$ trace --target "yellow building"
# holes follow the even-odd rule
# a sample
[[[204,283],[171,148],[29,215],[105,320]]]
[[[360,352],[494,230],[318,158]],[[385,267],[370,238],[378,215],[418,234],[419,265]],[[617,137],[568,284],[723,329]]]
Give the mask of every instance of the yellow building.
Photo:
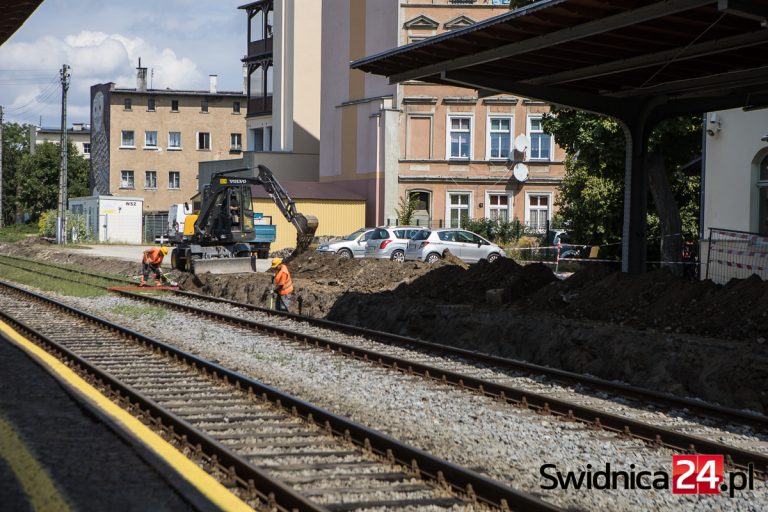
[[[341,237],[365,226],[365,197],[328,184],[319,184],[315,182],[298,182],[294,181],[282,184],[290,196],[295,202],[297,210],[304,215],[311,215],[318,218],[318,227],[315,237]],[[252,187],[253,201],[253,210],[271,217],[272,223],[276,225],[277,237],[272,246],[272,251],[296,246],[296,228],[286,220],[272,200],[262,187]]]
[[[138,67],[136,89],[116,88],[114,83],[99,84],[91,87],[91,188],[94,195],[139,196],[144,198],[144,212],[167,212],[171,204],[185,202],[198,191],[197,173],[199,161],[239,159],[242,155],[245,132],[246,97],[241,91],[229,92],[217,91],[216,75],[212,75],[209,90],[198,91],[147,89],[146,84],[146,68]]]

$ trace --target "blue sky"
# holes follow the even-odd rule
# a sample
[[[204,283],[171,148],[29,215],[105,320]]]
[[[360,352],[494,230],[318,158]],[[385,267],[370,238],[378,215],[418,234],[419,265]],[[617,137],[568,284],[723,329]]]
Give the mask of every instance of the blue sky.
[[[0,49],[0,104],[5,108],[5,120],[38,125],[41,115],[43,126],[60,126],[61,93],[58,84],[59,71],[63,63],[70,64],[72,77],[68,105],[68,125],[78,122],[89,122],[89,89],[92,84],[111,81],[122,87],[135,87],[135,76],[138,56],[142,58],[142,65],[153,70],[152,85],[156,88],[176,88],[203,89],[208,87],[208,74],[218,74],[219,90],[239,90],[242,86],[242,68],[240,60],[246,51],[246,14],[236,8],[246,0],[132,0],[128,2],[111,0],[45,0],[26,22]]]

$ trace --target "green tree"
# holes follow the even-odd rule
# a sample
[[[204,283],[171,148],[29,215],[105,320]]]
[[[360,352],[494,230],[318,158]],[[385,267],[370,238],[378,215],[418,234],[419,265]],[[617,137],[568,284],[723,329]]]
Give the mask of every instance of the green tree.
[[[60,149],[58,144],[47,142],[38,145],[34,155],[26,154],[22,163],[22,175],[20,179],[21,188],[20,201],[24,207],[36,220],[43,211],[58,208],[60,162]],[[89,162],[79,154],[72,143],[68,141],[68,197],[75,197],[88,195]]]
[[[2,158],[3,176],[3,188],[2,192],[3,202],[3,209],[2,214],[5,225],[14,223],[16,215],[21,213],[20,206],[16,196],[20,192],[19,179],[21,172],[22,162],[29,149],[28,130],[28,125],[23,125],[16,123],[3,123],[3,154]]]
[[[619,123],[610,118],[571,109],[556,109],[544,119],[544,127],[567,152],[565,177],[558,196],[558,222],[568,226],[576,241],[593,244],[605,244],[619,241],[622,236],[623,217],[625,157],[625,135]],[[680,170],[682,166],[701,155],[701,130],[700,119],[694,115],[663,121],[653,131],[649,140],[649,153],[661,155],[667,180],[680,212],[682,235],[686,238],[694,238],[698,232],[699,190],[699,178],[685,176]],[[658,239],[661,235],[659,215],[649,196],[648,239]]]
[[[399,225],[411,225],[413,215],[419,203],[417,196],[413,195],[401,197],[399,201],[399,208],[395,208],[395,213]]]

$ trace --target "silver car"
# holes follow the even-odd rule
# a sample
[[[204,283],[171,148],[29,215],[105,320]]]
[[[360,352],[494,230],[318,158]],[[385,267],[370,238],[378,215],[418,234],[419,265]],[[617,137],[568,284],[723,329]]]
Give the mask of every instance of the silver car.
[[[404,226],[395,226],[393,227],[380,227],[375,229],[372,235],[366,244],[365,255],[367,257],[382,259],[389,259],[400,262],[404,261],[406,244],[411,237],[418,232],[426,229],[422,227]]]
[[[405,255],[406,260],[419,260],[432,263],[442,258],[447,250],[455,256],[468,263],[475,263],[482,259],[492,262],[501,257],[506,257],[505,252],[499,246],[488,241],[476,234],[468,231],[457,229],[439,229],[430,231],[426,230],[415,234],[407,243]]]
[[[335,253],[342,257],[349,258],[363,258],[365,255],[366,243],[370,238],[375,228],[362,228],[339,240],[332,241],[322,244],[317,248],[317,252]]]

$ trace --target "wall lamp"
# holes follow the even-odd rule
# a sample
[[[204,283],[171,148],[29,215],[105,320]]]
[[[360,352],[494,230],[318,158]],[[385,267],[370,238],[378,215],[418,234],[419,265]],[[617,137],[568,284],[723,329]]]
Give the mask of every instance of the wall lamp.
[[[717,112],[710,114],[708,122],[708,127],[705,132],[710,136],[715,136],[722,130],[721,121],[719,117]]]

